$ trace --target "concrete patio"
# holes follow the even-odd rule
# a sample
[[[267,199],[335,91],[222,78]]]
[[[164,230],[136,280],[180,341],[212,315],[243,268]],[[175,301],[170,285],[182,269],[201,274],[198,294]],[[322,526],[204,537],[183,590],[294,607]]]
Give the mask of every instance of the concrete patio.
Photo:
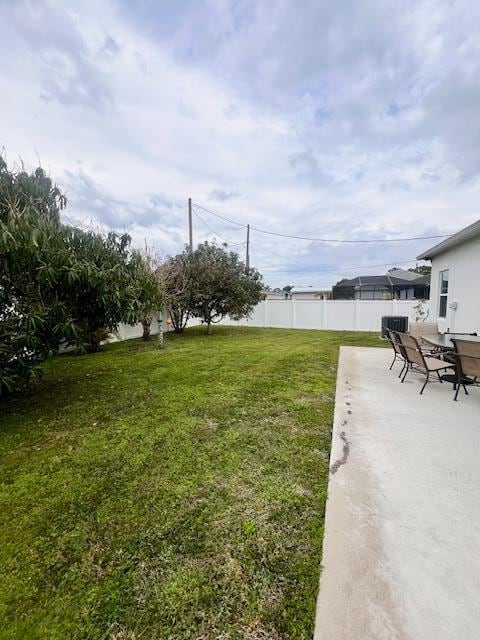
[[[480,637],[480,388],[473,388],[467,397],[462,391],[458,402],[453,401],[452,385],[435,382],[428,385],[423,395],[419,395],[422,376],[410,372],[404,385],[396,378],[400,368],[388,371],[392,353],[386,349],[343,347],[340,353],[324,546],[323,565],[317,611],[315,640],[459,640],[475,640]]]

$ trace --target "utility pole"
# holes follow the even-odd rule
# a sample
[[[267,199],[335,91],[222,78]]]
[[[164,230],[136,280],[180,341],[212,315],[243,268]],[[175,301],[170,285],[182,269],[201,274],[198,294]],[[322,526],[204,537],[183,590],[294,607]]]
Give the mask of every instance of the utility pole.
[[[249,251],[250,231],[250,226],[251,225],[247,224],[247,231],[246,250],[246,269],[249,270]]]
[[[192,218],[192,202],[191,198],[188,198],[188,210],[189,232],[189,243],[190,251],[193,251],[193,239]]]

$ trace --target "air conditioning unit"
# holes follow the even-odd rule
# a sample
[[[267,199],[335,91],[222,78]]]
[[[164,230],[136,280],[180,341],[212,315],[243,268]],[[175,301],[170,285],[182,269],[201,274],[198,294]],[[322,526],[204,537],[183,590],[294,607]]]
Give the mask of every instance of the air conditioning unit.
[[[381,331],[382,337],[386,338],[387,336],[386,329],[388,329],[404,333],[408,333],[408,316],[383,316],[381,320]]]

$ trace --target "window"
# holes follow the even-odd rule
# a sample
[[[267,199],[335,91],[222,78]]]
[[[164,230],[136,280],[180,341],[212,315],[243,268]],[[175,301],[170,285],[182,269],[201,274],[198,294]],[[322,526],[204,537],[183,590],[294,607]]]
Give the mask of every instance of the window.
[[[449,270],[444,270],[440,272],[440,279],[439,302],[439,318],[445,318],[447,314],[448,282],[449,284]]]
[[[391,293],[382,289],[377,289],[373,288],[371,289],[362,289],[359,291],[359,295],[358,299],[365,300],[378,300],[391,299]]]
[[[414,290],[413,288],[409,288],[407,289],[401,289],[399,293],[399,299],[404,300],[409,300],[414,299]]]

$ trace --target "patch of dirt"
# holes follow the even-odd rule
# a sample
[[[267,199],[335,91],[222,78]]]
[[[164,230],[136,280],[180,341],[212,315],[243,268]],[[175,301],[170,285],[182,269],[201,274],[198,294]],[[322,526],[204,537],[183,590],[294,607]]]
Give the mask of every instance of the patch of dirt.
[[[342,457],[333,464],[330,470],[331,474],[335,474],[342,465],[346,464],[350,451],[350,444],[346,437],[345,431],[341,431],[340,437],[343,442],[343,453]]]

